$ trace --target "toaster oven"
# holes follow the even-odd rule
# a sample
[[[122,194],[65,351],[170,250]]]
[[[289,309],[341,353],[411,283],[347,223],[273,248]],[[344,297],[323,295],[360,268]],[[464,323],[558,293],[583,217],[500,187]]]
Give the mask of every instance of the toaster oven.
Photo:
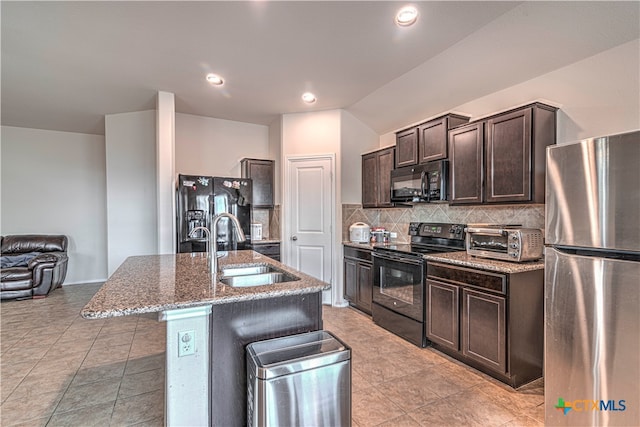
[[[538,229],[515,227],[517,226],[488,226],[476,227],[470,226],[465,228],[466,236],[466,250],[469,255],[499,260],[520,262],[537,260],[542,257],[544,245],[542,232]]]

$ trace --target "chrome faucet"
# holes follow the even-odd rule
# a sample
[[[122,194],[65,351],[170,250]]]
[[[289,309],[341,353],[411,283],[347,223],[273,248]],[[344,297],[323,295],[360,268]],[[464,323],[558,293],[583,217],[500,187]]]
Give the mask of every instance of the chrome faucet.
[[[189,237],[193,238],[196,232],[200,230],[202,230],[205,234],[207,239],[205,245],[205,251],[207,254],[207,256],[209,256],[211,240],[210,231],[207,227],[199,226],[194,228],[189,232]]]
[[[246,238],[237,217],[227,212],[224,212],[214,216],[211,223],[211,229],[213,230],[210,234],[211,238],[210,245],[211,258],[210,267],[212,274],[217,274],[217,225],[220,219],[225,217],[230,219],[233,224],[238,242],[242,242],[246,240]]]

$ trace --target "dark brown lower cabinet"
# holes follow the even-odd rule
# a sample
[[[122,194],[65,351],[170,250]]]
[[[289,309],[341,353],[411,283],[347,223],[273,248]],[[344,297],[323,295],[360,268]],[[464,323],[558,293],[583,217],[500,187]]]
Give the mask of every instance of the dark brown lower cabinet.
[[[252,249],[257,252],[267,256],[275,260],[280,261],[281,256],[280,255],[280,243],[278,242],[263,243],[257,242],[252,242]]]
[[[371,250],[344,246],[344,297],[351,305],[368,314],[371,314],[372,294],[373,279],[372,274],[372,267]]]
[[[459,343],[459,287],[427,279],[427,337],[432,341],[456,351],[460,350]]]
[[[216,320],[210,323],[211,337],[210,376],[210,407],[214,426],[247,426],[247,371],[245,349],[248,344],[258,341],[319,330],[323,329],[322,314],[321,292],[311,294],[291,295],[279,297],[213,305],[211,318]]]
[[[506,314],[505,309],[507,300],[503,297],[467,289],[462,289],[462,354],[503,374],[507,374],[506,363],[506,333],[505,328]]]
[[[433,347],[486,373],[512,386],[517,387],[542,377],[543,357],[544,269],[514,273],[502,273],[427,261],[426,299],[427,315],[426,335]]]

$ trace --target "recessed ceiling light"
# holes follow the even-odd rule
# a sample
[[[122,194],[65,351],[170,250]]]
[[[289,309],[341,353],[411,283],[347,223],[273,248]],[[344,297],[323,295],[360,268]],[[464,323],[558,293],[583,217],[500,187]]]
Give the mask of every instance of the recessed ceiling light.
[[[309,92],[305,92],[302,96],[302,100],[306,103],[311,104],[317,101],[316,97],[313,93]]]
[[[218,86],[223,85],[224,81],[221,77],[215,74],[211,73],[210,73],[206,76],[206,80],[213,85],[214,85]]]
[[[418,15],[418,11],[415,7],[411,6],[405,6],[399,10],[396,16],[395,21],[397,25],[402,26],[409,26],[413,24],[417,21]]]

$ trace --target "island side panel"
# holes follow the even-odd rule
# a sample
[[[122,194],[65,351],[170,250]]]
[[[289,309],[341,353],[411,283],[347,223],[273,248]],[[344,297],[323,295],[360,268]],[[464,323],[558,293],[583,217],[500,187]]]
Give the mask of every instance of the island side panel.
[[[258,341],[322,329],[322,317],[321,292],[295,295],[212,306],[211,325],[211,414],[213,426],[243,426],[247,424],[246,411],[247,400],[246,363],[245,349],[248,344]]]
[[[204,426],[208,425],[210,418],[209,403],[210,389],[209,374],[210,359],[209,355],[210,345],[210,321],[211,305],[183,309],[165,310],[159,314],[159,321],[166,321],[166,338],[165,401],[165,426],[176,426],[181,425]],[[190,339],[184,342],[178,338],[187,331]],[[180,348],[190,348],[191,351],[181,352]]]

